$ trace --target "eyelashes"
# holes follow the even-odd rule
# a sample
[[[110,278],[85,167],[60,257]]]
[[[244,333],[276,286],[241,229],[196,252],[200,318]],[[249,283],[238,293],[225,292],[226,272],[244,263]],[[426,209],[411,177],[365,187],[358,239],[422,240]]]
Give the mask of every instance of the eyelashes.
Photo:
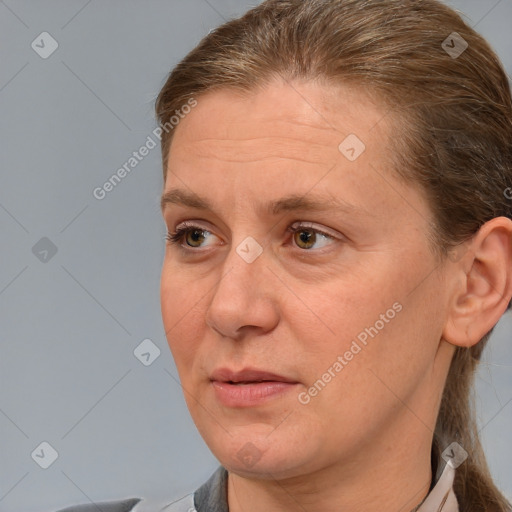
[[[210,231],[200,226],[190,223],[187,222],[183,223],[181,228],[176,229],[175,233],[170,233],[168,232],[166,236],[166,240],[172,244],[176,244],[180,243],[187,234],[193,232],[207,233],[212,234]],[[194,247],[187,244],[187,247],[193,249]]]
[[[179,243],[187,232],[191,230],[190,228],[179,228],[181,229],[177,229],[175,233],[167,233],[165,239],[173,244],[175,244]],[[202,231],[202,228],[195,228],[197,229],[201,229]]]

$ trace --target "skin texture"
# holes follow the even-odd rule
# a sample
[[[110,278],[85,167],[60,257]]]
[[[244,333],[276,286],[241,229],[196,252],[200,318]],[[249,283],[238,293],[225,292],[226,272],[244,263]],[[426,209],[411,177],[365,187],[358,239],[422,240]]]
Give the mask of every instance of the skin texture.
[[[489,330],[502,313],[510,293],[510,220],[497,219],[486,226],[487,231],[467,244],[456,261],[440,261],[433,251],[427,234],[433,217],[422,191],[397,179],[390,168],[389,140],[393,135],[382,108],[358,90],[319,83],[277,82],[245,95],[228,90],[206,93],[176,129],[170,152],[164,193],[177,188],[203,196],[212,203],[212,211],[166,203],[162,213],[170,234],[185,220],[203,229],[199,242],[189,234],[176,244],[167,243],[161,278],[161,303],[165,330],[193,420],[212,452],[229,471],[228,494],[230,512],[272,510],[338,511],[343,510],[388,511],[411,510],[425,497],[431,484],[430,447],[441,395],[455,345],[470,346]],[[279,374],[297,382],[286,391],[252,407],[229,407],[220,402],[209,379],[213,370],[223,367],[236,371],[250,367]],[[292,211],[271,215],[265,205],[291,193],[310,199],[320,194],[326,211]],[[356,134],[367,148],[355,161],[348,160],[337,147],[350,134]],[[385,325],[349,360],[343,357],[359,334],[380,320]],[[252,263],[245,262],[236,249],[250,235],[264,250]],[[299,401],[317,380],[330,380],[306,405]],[[346,203],[342,212],[327,204],[333,198]],[[332,369],[339,355],[345,362],[341,371]],[[306,223],[295,235],[287,227]],[[332,239],[313,232],[312,228],[332,234]],[[387,310],[400,309],[390,320]],[[313,237],[309,244],[303,240],[308,233]]]

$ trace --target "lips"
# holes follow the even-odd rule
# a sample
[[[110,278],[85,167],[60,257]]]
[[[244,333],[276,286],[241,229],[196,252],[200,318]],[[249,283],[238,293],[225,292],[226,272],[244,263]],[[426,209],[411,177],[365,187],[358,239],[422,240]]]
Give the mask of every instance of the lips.
[[[299,383],[290,378],[275,373],[254,369],[246,369],[236,372],[226,368],[216,369],[211,375],[210,378],[215,395],[222,405],[229,407],[253,407],[264,404],[273,399],[280,397],[294,388]]]
[[[267,382],[273,382],[296,383],[293,379],[288,378],[284,376],[269,372],[253,369],[245,369],[237,372],[224,368],[213,371],[209,380],[214,381],[223,382],[233,384],[243,384]]]

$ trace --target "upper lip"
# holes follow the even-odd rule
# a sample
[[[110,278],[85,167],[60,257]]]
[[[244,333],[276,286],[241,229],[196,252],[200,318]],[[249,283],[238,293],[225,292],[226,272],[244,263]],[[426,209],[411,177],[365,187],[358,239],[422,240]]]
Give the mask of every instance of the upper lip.
[[[266,371],[250,368],[243,369],[239,371],[234,371],[228,368],[219,368],[212,372],[210,378],[211,381],[227,382],[258,382],[265,381],[284,382],[295,383],[296,381],[290,378],[274,373]]]

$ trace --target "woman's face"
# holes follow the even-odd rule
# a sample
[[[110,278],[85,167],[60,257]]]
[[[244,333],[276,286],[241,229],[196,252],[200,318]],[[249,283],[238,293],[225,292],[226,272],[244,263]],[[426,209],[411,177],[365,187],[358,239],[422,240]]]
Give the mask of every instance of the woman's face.
[[[183,226],[188,229],[177,243],[166,245],[161,281],[161,302],[164,325],[191,415],[206,443],[224,466],[239,474],[260,477],[292,477],[335,466],[350,468],[356,463],[375,464],[408,444],[423,454],[429,450],[439,397],[451,355],[441,339],[448,301],[444,272],[433,255],[427,238],[433,216],[421,192],[399,181],[390,170],[392,136],[384,111],[357,91],[312,83],[276,83],[244,97],[229,90],[206,93],[176,128],[168,163],[162,211],[170,234]]]

